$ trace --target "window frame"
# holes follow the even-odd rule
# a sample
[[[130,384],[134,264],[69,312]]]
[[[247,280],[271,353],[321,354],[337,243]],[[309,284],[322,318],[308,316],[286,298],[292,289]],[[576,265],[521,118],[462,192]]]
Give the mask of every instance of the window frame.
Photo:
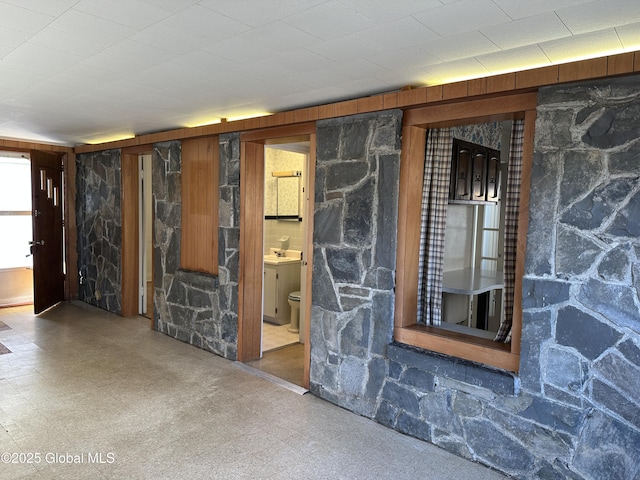
[[[394,341],[401,343],[515,372],[519,371],[520,347],[522,320],[522,287],[528,220],[530,176],[533,153],[533,144],[537,99],[537,92],[532,92],[443,103],[404,111],[398,209],[398,238],[394,325]],[[427,130],[433,128],[520,119],[525,120],[524,133],[523,158],[518,228],[518,240],[511,343],[507,344],[416,323],[419,249],[420,237],[420,209],[415,206],[421,204]]]

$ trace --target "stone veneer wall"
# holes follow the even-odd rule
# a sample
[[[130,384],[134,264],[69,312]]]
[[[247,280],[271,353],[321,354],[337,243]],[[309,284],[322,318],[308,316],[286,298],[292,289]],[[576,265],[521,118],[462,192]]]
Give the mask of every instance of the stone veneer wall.
[[[317,122],[317,154],[315,200],[311,338],[311,354],[310,387],[315,394],[363,415],[373,416],[387,369],[387,347],[392,337],[395,259],[397,228],[397,193],[399,177],[401,118],[401,111],[389,111]]]
[[[154,145],[153,160],[153,190],[155,209],[154,232],[154,312],[156,329],[170,336],[230,359],[235,360],[237,353],[237,286],[239,270],[238,254],[239,242],[238,212],[239,176],[239,135],[220,136],[220,218],[219,229],[218,276],[180,269],[181,199],[181,157],[180,142],[171,142]]]
[[[77,173],[76,178],[77,193],[76,197],[78,266],[80,277],[78,299],[117,314],[121,313],[122,290],[121,233],[121,150],[109,150],[89,154],[79,154],[76,158]]]
[[[525,283],[523,288],[524,326],[521,376],[523,387],[535,399],[545,399],[536,422],[551,424],[569,416],[575,417],[577,429],[567,430],[566,447],[555,455],[557,463],[566,464],[571,471],[590,479],[623,479],[640,478],[640,194],[640,75],[625,78],[548,88],[540,90],[531,194],[530,217]]]
[[[404,433],[427,440],[457,454],[522,479],[628,479],[640,477],[640,411],[637,394],[640,383],[640,249],[638,213],[640,209],[640,77],[631,77],[612,81],[546,88],[540,94],[531,187],[530,217],[523,296],[524,307],[520,373],[514,374],[392,342],[394,261],[400,113],[390,112],[318,122],[318,135],[313,296],[311,335],[311,390],[319,396]]]

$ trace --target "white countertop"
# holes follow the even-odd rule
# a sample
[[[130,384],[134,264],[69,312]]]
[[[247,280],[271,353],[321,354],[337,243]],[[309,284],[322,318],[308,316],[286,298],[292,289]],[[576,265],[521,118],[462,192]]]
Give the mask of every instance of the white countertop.
[[[493,290],[503,288],[503,272],[490,270],[469,268],[445,272],[443,273],[442,291],[446,293],[463,294],[472,295],[484,293]]]

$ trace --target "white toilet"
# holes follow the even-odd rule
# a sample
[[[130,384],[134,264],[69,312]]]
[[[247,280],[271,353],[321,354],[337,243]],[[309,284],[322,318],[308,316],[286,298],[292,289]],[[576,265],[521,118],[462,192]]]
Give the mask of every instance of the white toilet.
[[[299,321],[300,299],[300,291],[293,291],[288,296],[288,302],[291,308],[291,316],[290,325],[288,329],[289,333],[299,333]]]

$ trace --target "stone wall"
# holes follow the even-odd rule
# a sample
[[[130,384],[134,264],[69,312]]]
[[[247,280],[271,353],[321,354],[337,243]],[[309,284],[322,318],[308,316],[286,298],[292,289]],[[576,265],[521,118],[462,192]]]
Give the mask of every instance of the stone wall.
[[[637,216],[640,209],[640,77],[631,77],[613,81],[548,88],[541,91],[536,132],[523,302],[524,307],[520,373],[514,374],[391,342],[395,241],[379,234],[395,236],[399,115],[392,113],[351,117],[318,123],[318,135],[311,359],[311,389],[315,394],[404,433],[426,440],[457,454],[522,479],[628,479],[640,476],[640,408],[636,397],[640,380],[640,242]]]
[[[387,369],[387,345],[391,342],[393,316],[395,257],[397,229],[397,193],[399,177],[401,112],[391,111],[317,122],[317,152],[313,266],[310,387],[315,394],[363,415],[373,415]]]
[[[523,386],[535,398],[543,398],[549,411],[571,411],[582,417],[579,430],[572,434],[565,460],[571,470],[588,479],[637,478],[640,474],[640,408],[638,398],[640,382],[640,224],[638,217],[640,205],[640,76],[629,77],[587,84],[576,84],[540,90],[532,184],[524,299],[522,375]]]
[[[117,314],[121,314],[122,290],[122,272],[121,253],[122,243],[121,230],[122,226],[121,195],[121,150],[108,150],[89,154],[79,154],[76,158],[76,183],[77,193],[76,198],[78,265],[80,280],[78,299]]]
[[[238,225],[239,161],[239,135],[223,135],[220,140],[220,212],[218,260],[219,276],[180,269],[181,201],[181,158],[180,141],[154,145],[153,157],[153,190],[155,210],[154,231],[154,312],[156,329],[170,336],[230,359],[235,360],[237,353],[237,298],[239,230]]]

